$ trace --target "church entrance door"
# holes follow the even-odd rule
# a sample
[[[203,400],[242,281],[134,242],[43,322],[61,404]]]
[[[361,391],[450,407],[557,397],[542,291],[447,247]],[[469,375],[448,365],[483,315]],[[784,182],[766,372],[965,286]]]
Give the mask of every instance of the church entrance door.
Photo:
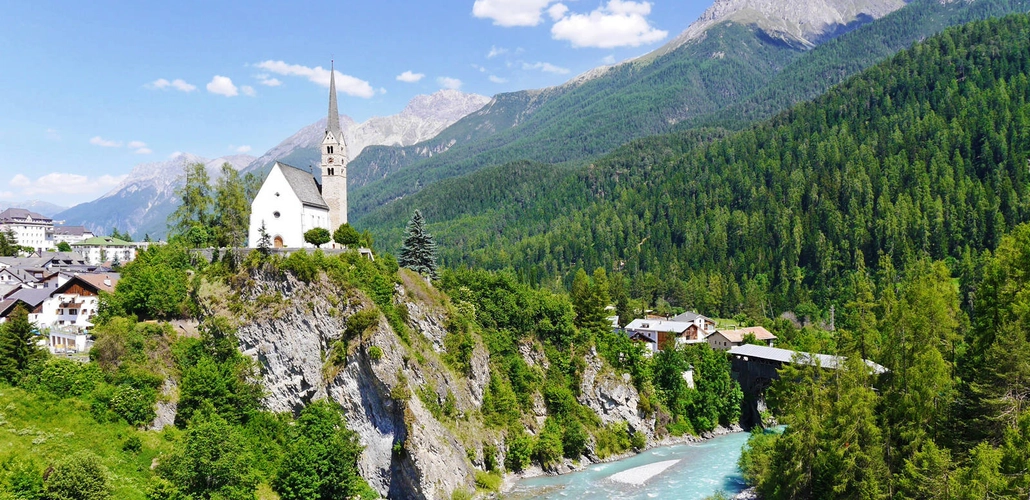
[[[273,244],[274,248],[283,248],[284,245],[283,240],[281,236],[276,236],[273,241]]]

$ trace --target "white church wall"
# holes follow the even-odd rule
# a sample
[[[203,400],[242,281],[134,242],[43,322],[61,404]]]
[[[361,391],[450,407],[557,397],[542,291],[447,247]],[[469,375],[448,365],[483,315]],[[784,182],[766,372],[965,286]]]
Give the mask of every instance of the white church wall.
[[[251,247],[257,248],[260,237],[260,228],[263,220],[267,231],[273,241],[278,236],[282,238],[284,247],[299,247],[304,245],[302,223],[303,205],[290,186],[278,165],[274,165],[255,198],[252,204],[249,241]]]

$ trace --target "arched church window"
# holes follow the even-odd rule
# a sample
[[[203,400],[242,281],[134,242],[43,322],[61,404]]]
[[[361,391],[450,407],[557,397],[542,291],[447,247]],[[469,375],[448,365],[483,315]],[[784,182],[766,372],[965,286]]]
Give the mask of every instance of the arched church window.
[[[327,154],[333,154],[333,146],[327,146]]]

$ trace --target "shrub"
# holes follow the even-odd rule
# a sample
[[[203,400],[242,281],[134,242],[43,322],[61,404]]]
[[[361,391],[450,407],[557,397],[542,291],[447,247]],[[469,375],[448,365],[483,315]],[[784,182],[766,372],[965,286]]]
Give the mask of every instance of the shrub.
[[[488,444],[483,446],[483,458],[484,466],[486,470],[491,472],[496,471],[498,465],[496,460],[497,450],[496,445]]]
[[[631,440],[631,444],[634,450],[638,451],[642,451],[646,448],[647,442],[646,436],[643,432],[638,430],[632,434]]]
[[[626,422],[618,422],[605,427],[601,429],[595,434],[596,442],[596,451],[599,458],[603,459],[613,455],[622,453],[628,449],[630,445],[630,439]]]
[[[475,482],[477,487],[486,490],[495,492],[500,490],[502,479],[499,474],[477,470],[475,473]]]
[[[376,361],[381,360],[384,354],[383,351],[380,347],[376,346],[372,346],[368,349],[368,353],[371,360]]]
[[[128,423],[135,426],[142,426],[153,421],[156,415],[154,407],[156,400],[156,394],[152,391],[144,391],[128,385],[121,385],[116,388],[110,401],[111,409]]]
[[[44,490],[47,497],[54,499],[101,500],[109,498],[111,489],[108,469],[100,463],[100,459],[92,452],[85,450],[71,455],[55,465],[44,484]]]
[[[512,427],[509,431],[507,437],[508,445],[505,460],[505,467],[510,470],[516,472],[524,470],[529,464],[531,459],[534,446],[532,437],[521,427]]]
[[[682,436],[686,434],[694,435],[695,433],[690,421],[682,416],[677,416],[675,420],[667,425],[667,431],[674,436]]]
[[[555,465],[560,462],[563,454],[562,441],[563,432],[561,426],[554,417],[548,417],[534,447],[534,458],[546,469],[552,468]]]
[[[139,453],[142,449],[142,443],[141,439],[137,435],[130,436],[123,444],[122,450],[129,453]]]
[[[347,318],[347,326],[344,334],[345,338],[349,339],[362,336],[367,330],[378,327],[379,323],[379,310],[374,307],[369,309],[364,309],[355,313]]]
[[[565,431],[562,437],[562,443],[565,458],[578,459],[585,453],[588,436],[583,426],[578,420],[570,419],[565,426]]]
[[[304,233],[304,240],[308,243],[319,247],[323,244],[328,243],[331,239],[331,234],[326,228],[313,228]]]

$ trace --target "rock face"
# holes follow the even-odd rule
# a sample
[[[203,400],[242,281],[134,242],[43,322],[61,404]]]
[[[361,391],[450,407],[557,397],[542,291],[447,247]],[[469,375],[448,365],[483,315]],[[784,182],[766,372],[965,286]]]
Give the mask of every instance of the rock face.
[[[630,430],[644,432],[650,441],[655,439],[654,427],[655,419],[645,418],[638,409],[639,395],[628,376],[619,376],[606,369],[595,352],[586,358],[586,366],[581,379],[579,402],[593,410],[600,418],[604,426],[619,422],[626,422]]]
[[[360,310],[372,307],[371,302],[357,291],[345,296],[336,296],[338,290],[324,282],[305,285],[291,278],[264,279],[259,276],[250,298],[278,296],[282,299],[267,315],[242,325],[237,333],[242,351],[259,363],[267,393],[264,403],[272,411],[298,411],[311,401],[329,397],[345,409],[348,427],[356,432],[365,448],[359,463],[359,470],[372,487],[389,498],[448,498],[457,489],[472,491],[474,474],[463,447],[413,393],[415,387],[434,387],[453,394],[460,408],[471,408],[474,401],[482,402],[481,376],[461,381],[435,360],[418,361],[382,316],[377,326],[365,333],[363,343],[351,342],[349,347],[335,343],[341,339],[349,317]],[[442,338],[443,317],[434,317],[423,322],[428,331],[419,334]],[[432,316],[431,306],[423,303],[424,316]],[[342,354],[343,362],[333,362],[336,354]],[[378,348],[379,355],[372,355],[373,347]],[[403,294],[399,300],[410,300]]]

